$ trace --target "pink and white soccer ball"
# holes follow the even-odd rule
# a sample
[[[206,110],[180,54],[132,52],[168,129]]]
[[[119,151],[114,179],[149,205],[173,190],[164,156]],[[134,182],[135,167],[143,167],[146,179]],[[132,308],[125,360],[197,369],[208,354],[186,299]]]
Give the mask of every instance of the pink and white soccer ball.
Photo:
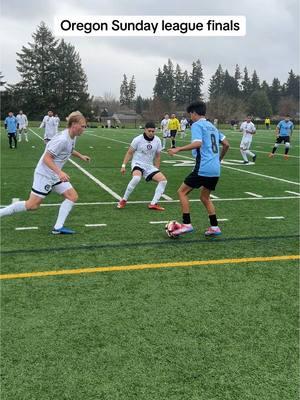
[[[165,230],[168,237],[173,238],[176,236],[173,236],[172,232],[180,228],[181,224],[177,221],[175,220],[171,220],[173,221],[169,221],[165,226]]]

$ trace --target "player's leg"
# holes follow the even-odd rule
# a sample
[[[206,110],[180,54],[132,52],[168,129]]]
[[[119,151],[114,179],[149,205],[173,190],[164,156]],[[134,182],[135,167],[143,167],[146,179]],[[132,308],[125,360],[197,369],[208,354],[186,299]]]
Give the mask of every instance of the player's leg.
[[[8,134],[9,146],[10,148],[14,148],[12,146],[12,136],[9,132]]]
[[[184,182],[177,191],[180,202],[182,214],[182,224],[180,224],[180,227],[173,231],[172,235],[176,237],[182,234],[188,233],[193,231],[193,227],[191,223],[190,210],[188,195],[193,189],[194,188],[188,185]],[[190,176],[186,178],[187,180]]]
[[[163,131],[163,138],[162,149],[163,151],[166,147],[167,136],[167,132],[165,131]]]
[[[140,181],[143,173],[143,171],[142,169],[138,167],[134,167],[132,171],[132,178],[128,184],[123,197],[119,202],[117,206],[119,208],[124,208],[126,205],[126,203],[130,195],[133,191]]]
[[[286,137],[284,141],[285,145],[285,149],[284,158],[287,160],[289,156],[288,157],[288,153],[290,148],[290,137]]]
[[[161,172],[157,171],[154,174],[154,176],[152,172],[152,176],[148,178],[147,176],[146,181],[152,180],[158,183],[155,191],[154,196],[151,202],[148,206],[149,209],[152,209],[160,211],[164,211],[164,208],[160,206],[157,204],[159,200],[164,192],[167,184],[167,179]]]
[[[250,151],[250,148],[252,140],[248,142],[247,147],[245,151],[245,152],[247,156],[251,156],[252,158],[252,159],[254,163],[257,157],[256,154]]]
[[[78,195],[76,191],[69,182],[62,182],[52,187],[54,192],[63,195],[64,200],[61,204],[59,210],[56,222],[52,231],[53,234],[72,234],[76,232],[68,228],[64,227],[64,224],[73,207],[75,203],[78,199]]]
[[[178,131],[174,130],[172,131],[171,132],[171,136],[172,148],[175,148],[176,146],[176,136],[177,132]]]
[[[247,143],[244,141],[242,141],[240,145],[240,151],[245,164],[248,163],[249,163],[246,152],[247,148]]]
[[[210,197],[211,190],[203,186],[201,189],[200,195],[200,199],[202,203],[205,207],[207,211],[209,218],[210,222],[210,226],[205,233],[206,236],[219,235],[221,234],[221,231],[219,227],[218,228],[218,223],[217,219],[216,212],[214,205]]]
[[[21,142],[22,138],[22,130],[24,129],[20,128],[17,130],[18,141]]]
[[[283,140],[284,139],[279,136],[278,138],[277,138],[271,153],[270,152],[269,157],[274,157],[274,155],[278,147],[281,143]]]
[[[28,134],[26,126],[25,128],[23,128],[24,135],[25,137],[25,141],[28,142]]]
[[[17,136],[16,131],[13,135],[13,139],[15,144],[15,148],[17,148]]]
[[[3,217],[11,215],[20,212],[37,210],[42,202],[45,196],[40,196],[36,194],[32,193],[31,192],[29,199],[26,201],[18,201],[0,210],[0,217]]]

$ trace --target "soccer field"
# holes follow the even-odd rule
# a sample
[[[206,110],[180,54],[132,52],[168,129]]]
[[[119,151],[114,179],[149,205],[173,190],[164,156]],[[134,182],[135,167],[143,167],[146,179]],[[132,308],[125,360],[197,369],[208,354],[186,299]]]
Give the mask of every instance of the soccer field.
[[[124,155],[131,141],[141,131],[121,129],[88,129],[77,141],[76,150],[93,157],[89,165],[75,158],[64,167],[80,196],[65,225],[76,230],[76,235],[50,235],[61,200],[56,194],[50,194],[38,212],[16,214],[1,220],[2,260],[1,274],[2,334],[2,399],[13,400],[83,399],[192,400],[229,399],[286,400],[298,398],[298,262],[299,168],[299,132],[294,132],[289,160],[284,160],[282,145],[273,160],[267,157],[274,144],[274,132],[259,130],[253,140],[252,148],[257,155],[256,164],[243,165],[239,149],[241,134],[235,131],[224,131],[231,145],[222,168],[222,175],[214,195],[222,236],[215,240],[205,240],[204,233],[209,221],[196,191],[191,194],[191,216],[195,231],[176,240],[169,239],[164,232],[165,221],[182,219],[176,191],[184,178],[191,170],[194,162],[189,151],[172,157],[163,152],[161,169],[168,179],[165,196],[160,203],[165,207],[164,213],[146,209],[156,187],[153,183],[141,182],[133,193],[125,209],[115,208],[128,183],[130,175],[121,176],[120,169]],[[9,149],[5,130],[1,129],[2,158],[1,206],[10,204],[13,198],[26,199],[30,191],[34,169],[43,151],[42,130],[34,128],[29,131],[29,143],[21,142],[17,150]],[[184,140],[178,139],[178,146],[190,141],[190,132]]]

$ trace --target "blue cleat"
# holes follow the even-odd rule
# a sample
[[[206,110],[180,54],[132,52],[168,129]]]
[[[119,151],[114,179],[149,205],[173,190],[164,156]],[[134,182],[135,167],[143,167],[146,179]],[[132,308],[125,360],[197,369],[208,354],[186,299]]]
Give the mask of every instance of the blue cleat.
[[[61,234],[73,234],[76,232],[70,229],[65,227],[62,227],[58,229],[53,229],[52,232],[52,234],[56,235]]]

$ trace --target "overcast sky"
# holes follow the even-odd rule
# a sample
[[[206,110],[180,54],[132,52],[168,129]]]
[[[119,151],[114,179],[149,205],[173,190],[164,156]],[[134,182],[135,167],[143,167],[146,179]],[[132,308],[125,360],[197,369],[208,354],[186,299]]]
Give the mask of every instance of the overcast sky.
[[[2,0],[0,24],[1,69],[7,83],[16,83],[21,79],[16,69],[16,52],[20,51],[21,47],[32,41],[32,35],[40,21],[45,21],[49,28],[53,30],[54,16],[65,15],[213,15],[245,15],[247,20],[247,35],[243,37],[179,37],[167,38],[161,37],[145,38],[115,37],[117,38],[83,37],[66,38],[66,41],[71,42],[79,53],[87,75],[90,95],[100,96],[109,91],[118,98],[123,74],[129,76],[136,75],[137,93],[145,97],[151,97],[157,71],[170,57],[174,64],[178,63],[185,69],[190,70],[192,62],[199,58],[203,66],[206,90],[210,78],[220,64],[232,74],[237,63],[242,70],[246,64],[251,75],[255,68],[260,78],[270,83],[274,77],[278,77],[281,82],[286,81],[290,68],[299,73],[299,0],[211,0],[207,2],[199,0],[180,1],[172,0],[131,0],[127,1],[115,0],[29,0],[25,2],[18,0]]]

